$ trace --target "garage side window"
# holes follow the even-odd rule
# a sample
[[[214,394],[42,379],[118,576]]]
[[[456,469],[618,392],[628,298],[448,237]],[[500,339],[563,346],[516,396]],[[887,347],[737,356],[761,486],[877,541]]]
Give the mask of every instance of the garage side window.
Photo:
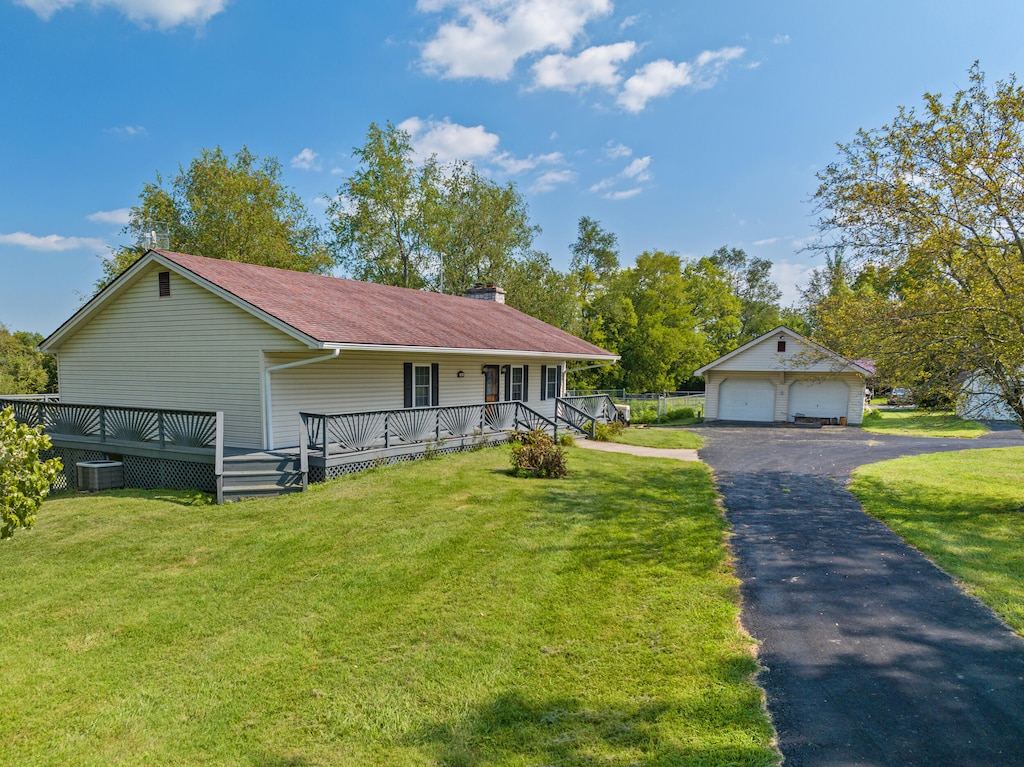
[[[427,364],[404,363],[404,408],[437,406],[439,399],[439,367],[437,363]]]

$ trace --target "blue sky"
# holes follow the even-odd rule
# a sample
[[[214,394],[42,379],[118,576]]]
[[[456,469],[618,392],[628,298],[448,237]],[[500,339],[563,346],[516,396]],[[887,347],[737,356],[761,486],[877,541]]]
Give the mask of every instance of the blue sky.
[[[579,216],[591,216],[618,235],[625,265],[643,250],[660,249],[695,258],[726,244],[772,260],[788,302],[818,259],[800,249],[813,234],[815,173],[836,157],[835,143],[891,120],[899,105],[919,105],[924,91],[950,93],[967,85],[967,70],[977,58],[991,83],[1019,70],[1024,4],[1009,2],[820,2],[600,0],[379,0],[372,2],[233,0],[0,0],[0,320],[11,329],[51,332],[77,309],[100,274],[100,257],[121,240],[120,230],[144,183],[172,175],[206,146],[279,158],[286,180],[318,216],[354,165],[351,149],[362,144],[369,124],[390,121],[409,129],[418,151],[469,160],[498,181],[515,180],[543,232],[535,245],[564,270]]]

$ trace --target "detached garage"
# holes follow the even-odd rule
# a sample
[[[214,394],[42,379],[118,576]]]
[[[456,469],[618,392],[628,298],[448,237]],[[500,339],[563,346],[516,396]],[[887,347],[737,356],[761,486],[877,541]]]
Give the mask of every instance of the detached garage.
[[[828,423],[861,424],[863,416],[865,380],[872,372],[864,363],[849,360],[785,327],[780,327],[695,371],[706,380],[705,421],[790,422],[807,419]]]

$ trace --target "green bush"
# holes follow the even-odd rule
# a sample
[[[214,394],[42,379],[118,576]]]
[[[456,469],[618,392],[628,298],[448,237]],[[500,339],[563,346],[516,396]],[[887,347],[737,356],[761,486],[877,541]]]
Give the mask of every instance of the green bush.
[[[538,428],[526,433],[510,433],[512,443],[512,473],[516,476],[529,476],[543,478],[560,478],[568,475],[567,458],[562,446],[558,445],[551,436]]]
[[[572,447],[576,445],[576,442],[572,434],[567,433],[563,433],[558,440],[558,444],[564,447]]]
[[[63,467],[59,459],[41,460],[39,454],[51,447],[50,439],[42,433],[42,427],[31,427],[17,422],[11,407],[0,411],[0,539],[10,538],[18,528],[29,528],[34,524],[36,511],[49,491],[50,486]]]
[[[598,423],[594,424],[594,439],[597,441],[611,441],[613,437],[621,433],[625,427],[620,421],[615,421],[610,423]]]
[[[631,403],[631,409],[630,420],[632,424],[648,424],[656,422],[658,418],[658,409],[656,404],[646,403]]]

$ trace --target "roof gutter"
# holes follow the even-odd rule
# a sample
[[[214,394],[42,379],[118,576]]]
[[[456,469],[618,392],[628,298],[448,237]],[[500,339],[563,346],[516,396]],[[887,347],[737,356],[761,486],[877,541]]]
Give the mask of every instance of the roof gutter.
[[[565,369],[566,374],[585,370],[610,366],[618,361],[618,357],[614,360],[606,361],[584,366]]]
[[[341,349],[337,348],[329,355],[273,366],[266,369],[264,373],[264,406],[266,422],[267,450],[275,450],[273,428],[273,415],[271,381],[271,373],[281,370],[325,361],[338,358]]]

